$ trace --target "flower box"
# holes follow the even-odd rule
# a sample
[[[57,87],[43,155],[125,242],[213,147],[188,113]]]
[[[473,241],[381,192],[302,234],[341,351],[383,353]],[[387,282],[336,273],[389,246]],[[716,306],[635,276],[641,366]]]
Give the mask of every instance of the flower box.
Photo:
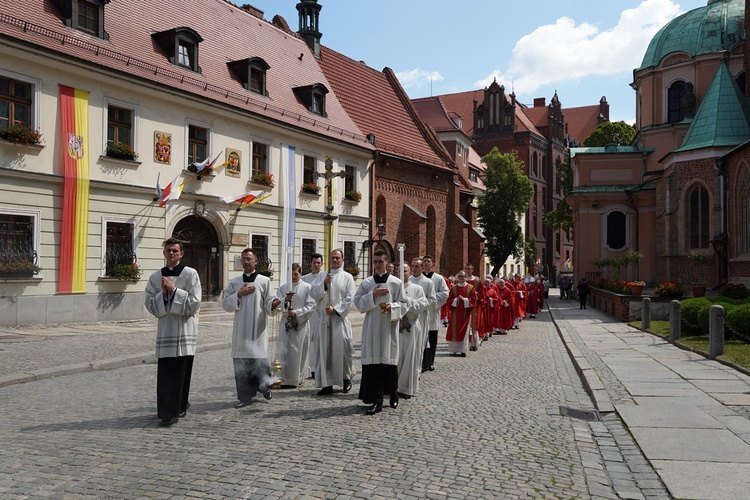
[[[140,278],[142,274],[142,270],[137,263],[132,263],[130,264],[119,264],[114,267],[112,273],[112,277],[117,279],[121,281],[130,281],[136,283]]]
[[[362,196],[360,192],[352,190],[348,190],[350,191],[346,191],[344,196],[344,200],[350,201],[355,203],[359,203],[361,200]]]
[[[116,144],[108,144],[105,153],[106,157],[116,159],[134,161],[138,159],[138,155],[131,146],[121,143]]]
[[[11,126],[0,128],[0,139],[15,144],[32,146],[41,145],[43,141],[41,133],[37,130],[27,127],[19,125],[11,125]]]
[[[7,278],[29,278],[39,273],[42,268],[32,262],[33,261],[18,261],[0,262],[0,277]]]
[[[317,184],[313,183],[305,183],[301,185],[300,192],[303,194],[318,196],[320,195],[320,188]]]
[[[253,174],[249,182],[256,185],[272,188],[276,186],[273,178],[273,174],[261,172]]]

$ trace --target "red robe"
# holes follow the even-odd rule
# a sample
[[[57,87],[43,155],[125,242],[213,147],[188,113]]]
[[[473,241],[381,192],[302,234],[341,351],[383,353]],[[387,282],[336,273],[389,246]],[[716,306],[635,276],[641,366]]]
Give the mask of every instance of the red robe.
[[[545,296],[545,290],[544,283],[540,281],[538,282],[537,283],[537,294],[539,305],[539,309],[541,312],[544,308]]]
[[[471,325],[472,331],[478,334],[480,338],[484,335],[482,334],[483,328],[483,317],[485,305],[485,290],[478,276],[471,280],[465,280],[468,284],[473,286],[476,294],[476,302],[472,312]]]
[[[502,288],[498,288],[499,301],[498,308],[498,329],[507,331],[512,327],[515,319],[513,305],[513,301],[514,291],[507,285]]]
[[[469,284],[465,286],[454,285],[451,289],[449,296],[446,302],[452,310],[449,324],[445,340],[452,341],[462,342],[466,335],[472,315],[472,311],[476,303],[476,292],[473,286]],[[470,305],[469,309],[465,307],[463,297],[468,298]],[[457,306],[453,308],[453,303],[455,298],[459,298]]]
[[[527,285],[526,304],[526,315],[534,315],[538,314],[538,306],[539,302],[538,291],[536,283],[530,283]]]
[[[449,322],[451,313],[451,309],[450,304],[446,301],[441,307],[440,312],[441,322],[446,321],[444,322]],[[446,282],[449,292],[453,286],[453,284],[447,276],[443,276]]]
[[[521,281],[514,281],[515,302],[514,305],[514,318],[524,318],[526,313],[526,300],[527,290],[525,284]]]
[[[485,288],[485,304],[483,318],[483,329],[481,333],[482,335],[487,336],[498,328],[497,325],[497,316],[499,297],[498,293],[494,284],[489,288]]]

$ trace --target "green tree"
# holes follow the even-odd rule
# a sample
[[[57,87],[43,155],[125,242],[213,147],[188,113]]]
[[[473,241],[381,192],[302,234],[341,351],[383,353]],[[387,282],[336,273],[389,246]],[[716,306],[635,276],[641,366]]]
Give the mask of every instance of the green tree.
[[[502,264],[512,253],[517,259],[524,256],[524,239],[518,224],[520,217],[526,213],[534,191],[532,183],[524,173],[524,163],[518,159],[516,152],[502,154],[495,147],[491,152],[484,156],[483,160],[486,166],[485,193],[478,201],[478,220],[487,239],[496,238],[498,243],[488,247],[488,254],[491,262],[496,265]]]
[[[554,210],[550,211],[544,216],[543,221],[545,226],[555,231],[567,231],[573,228],[573,216],[571,208],[564,199],[572,188],[573,174],[572,169],[568,163],[564,162],[558,166],[556,175],[563,199],[559,201]]]
[[[603,147],[613,143],[619,145],[630,145],[635,137],[635,128],[623,121],[607,122],[599,124],[596,128],[584,141],[584,147]]]

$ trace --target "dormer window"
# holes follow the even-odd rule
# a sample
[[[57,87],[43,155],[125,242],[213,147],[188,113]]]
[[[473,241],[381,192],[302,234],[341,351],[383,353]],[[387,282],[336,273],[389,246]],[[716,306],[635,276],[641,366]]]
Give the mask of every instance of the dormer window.
[[[57,4],[62,13],[65,25],[71,28],[106,40],[110,37],[104,30],[104,6],[110,2],[110,0],[58,0]]]
[[[329,91],[325,86],[319,83],[308,86],[296,87],[293,89],[297,97],[310,112],[324,117],[327,116],[325,104],[325,96]]]
[[[241,83],[245,89],[261,95],[268,96],[266,81],[266,76],[267,72],[270,67],[262,58],[254,57],[252,58],[244,59],[227,63],[232,73]]]
[[[201,72],[198,62],[198,48],[203,39],[195,30],[185,27],[179,27],[167,31],[151,34],[165,53],[172,64],[186,68],[196,72]]]

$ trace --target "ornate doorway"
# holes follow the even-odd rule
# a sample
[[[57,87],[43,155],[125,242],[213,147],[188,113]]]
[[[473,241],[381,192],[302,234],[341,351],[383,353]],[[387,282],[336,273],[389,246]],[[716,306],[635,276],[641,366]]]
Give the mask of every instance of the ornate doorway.
[[[217,232],[207,219],[197,216],[190,216],[178,222],[174,229],[172,236],[183,242],[184,252],[183,262],[197,271],[200,278],[202,289],[202,300],[218,300],[222,291],[221,269],[222,271],[221,254]]]

